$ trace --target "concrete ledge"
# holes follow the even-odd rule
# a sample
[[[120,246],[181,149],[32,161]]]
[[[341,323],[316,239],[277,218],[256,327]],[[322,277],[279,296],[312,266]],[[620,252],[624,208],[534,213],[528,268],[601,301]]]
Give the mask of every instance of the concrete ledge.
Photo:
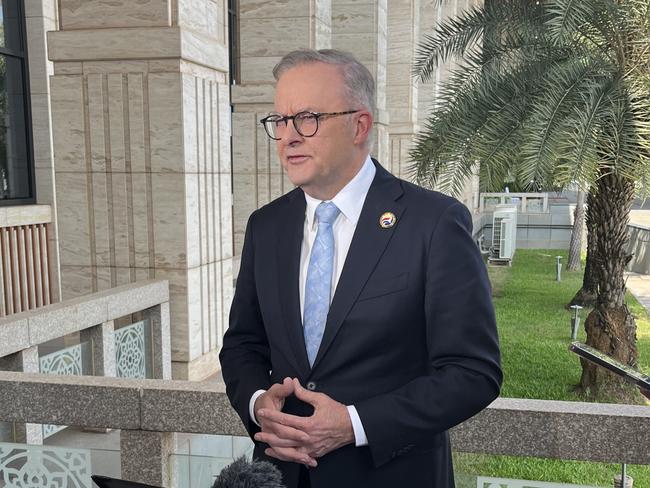
[[[81,331],[108,321],[169,302],[169,286],[167,280],[148,280],[114,288],[100,292],[75,298],[36,309],[19,313],[0,319],[0,357],[37,345],[73,332]]]
[[[0,418],[4,421],[22,422],[28,418],[28,422],[127,429],[140,429],[140,393],[141,387],[136,380],[109,379],[104,377],[80,376],[76,377],[22,373],[18,372],[0,372]]]
[[[225,385],[212,382],[160,381],[147,385],[142,391],[141,412],[142,410],[141,429],[146,430],[168,432],[212,433],[217,434],[246,436],[247,434],[238,416],[231,407],[225,392]]]
[[[650,407],[627,405],[500,398],[478,415],[453,429],[452,438],[454,449],[461,451],[492,454],[551,458],[637,464],[650,464],[650,452],[647,448],[650,443]]]
[[[52,222],[52,213],[50,205],[23,205],[17,206],[0,207],[0,227],[19,226],[41,224],[47,224]]]
[[[154,380],[132,380],[101,377],[79,377],[0,372],[0,421],[35,422],[162,432],[185,432],[234,435],[246,435],[239,419],[229,405],[223,385],[215,382],[193,382]],[[637,464],[650,464],[650,428],[650,407],[640,406],[500,398],[484,411],[452,430],[453,449],[466,452]]]

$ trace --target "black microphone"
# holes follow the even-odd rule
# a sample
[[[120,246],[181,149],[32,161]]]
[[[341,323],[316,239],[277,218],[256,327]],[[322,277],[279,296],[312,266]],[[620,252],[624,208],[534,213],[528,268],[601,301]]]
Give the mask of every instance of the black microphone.
[[[242,456],[226,467],[220,472],[211,488],[286,488],[282,481],[282,476],[278,468],[269,462],[265,461],[248,461]]]

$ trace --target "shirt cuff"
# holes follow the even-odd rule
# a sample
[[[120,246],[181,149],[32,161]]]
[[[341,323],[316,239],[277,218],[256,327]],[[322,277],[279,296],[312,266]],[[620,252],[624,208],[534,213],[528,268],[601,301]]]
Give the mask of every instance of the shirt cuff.
[[[258,390],[254,393],[253,394],[249,403],[249,416],[252,421],[258,426],[261,427],[256,418],[254,412],[254,408],[256,400],[264,393],[267,391],[265,390],[262,389]]]
[[[353,405],[347,406],[347,407],[347,408],[351,421],[355,438],[355,446],[358,447],[367,446],[368,442],[367,437],[360,418],[356,409]]]

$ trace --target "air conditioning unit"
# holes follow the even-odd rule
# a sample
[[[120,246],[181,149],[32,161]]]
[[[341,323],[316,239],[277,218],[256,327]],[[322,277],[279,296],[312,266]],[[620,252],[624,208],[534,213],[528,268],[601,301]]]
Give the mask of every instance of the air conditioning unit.
[[[493,220],[492,253],[489,261],[501,261],[510,262],[516,249],[517,223],[517,205],[496,205],[493,215]]]

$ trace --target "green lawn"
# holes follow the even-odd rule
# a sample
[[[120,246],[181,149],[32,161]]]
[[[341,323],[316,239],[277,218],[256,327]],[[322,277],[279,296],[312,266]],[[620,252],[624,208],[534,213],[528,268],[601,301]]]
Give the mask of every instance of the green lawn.
[[[517,250],[512,267],[489,268],[501,345],[504,380],[501,396],[508,397],[584,401],[573,389],[579,381],[581,371],[578,357],[567,350],[570,339],[570,313],[564,307],[580,287],[582,280],[582,272],[562,272],[562,281],[558,283],[555,278],[555,256],[563,255],[562,263],[566,263],[566,252],[554,250]],[[455,459],[459,487],[476,487],[475,481],[462,475],[467,473],[514,478],[606,486],[612,486],[613,476],[620,471],[620,465],[609,465],[598,463],[584,463],[528,458],[458,454]],[[628,295],[628,304],[636,318],[640,369],[650,371],[650,317],[633,296]],[[650,466],[630,466],[627,473],[635,478],[635,486],[650,486]],[[589,311],[583,310],[581,314],[582,320],[578,339],[584,341],[585,337],[582,324]],[[643,399],[639,393],[639,403]]]

